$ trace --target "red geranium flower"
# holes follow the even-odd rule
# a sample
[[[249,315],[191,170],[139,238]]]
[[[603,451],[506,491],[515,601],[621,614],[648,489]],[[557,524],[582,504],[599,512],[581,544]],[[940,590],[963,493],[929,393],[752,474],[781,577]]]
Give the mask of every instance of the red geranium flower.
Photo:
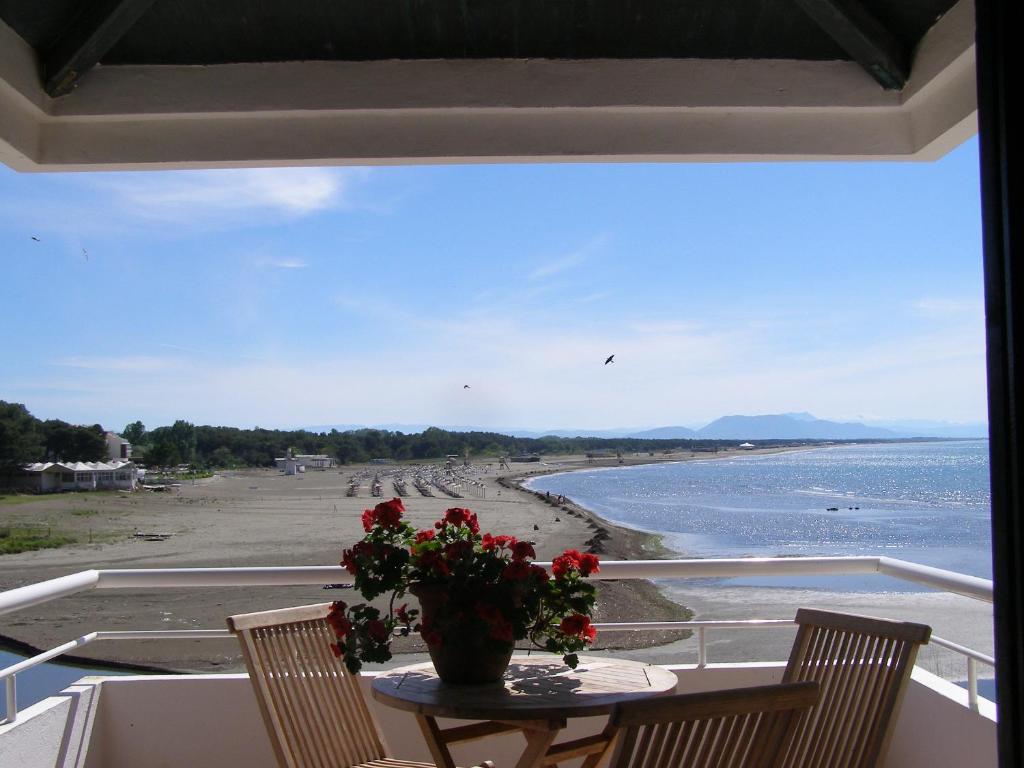
[[[583,553],[580,558],[579,568],[582,576],[589,576],[590,574],[600,572],[599,564],[599,560],[597,556],[591,553]]]
[[[371,542],[363,541],[359,541],[349,550],[345,550],[340,564],[348,570],[351,574],[356,575],[359,570],[359,559],[366,557],[373,557],[377,551],[375,547]]]
[[[535,558],[536,554],[533,546],[530,542],[524,541],[516,541],[512,546],[512,556],[514,560],[523,560],[527,558]]]
[[[343,552],[342,565],[354,575],[355,587],[366,602],[350,607],[340,600],[333,604],[327,620],[332,636],[332,653],[343,658],[348,671],[356,674],[366,660],[389,660],[393,632],[418,631],[432,650],[454,638],[466,636],[475,641],[513,642],[527,638],[534,646],[560,652],[569,666],[578,664],[577,652],[597,636],[588,617],[594,603],[594,587],[581,577],[599,570],[596,556],[568,549],[557,557],[550,570],[536,564],[536,545],[509,535],[480,534],[477,516],[468,509],[452,507],[431,529],[417,531],[403,520],[404,504],[397,498],[364,511],[362,521],[368,535]],[[443,591],[445,598],[429,609],[435,614],[421,619],[420,610],[410,610],[407,603],[382,611],[369,603],[390,592],[393,603],[418,581]]]
[[[587,642],[592,642],[596,637],[596,629],[592,626],[588,617],[580,614],[574,614],[563,619],[559,626],[559,631],[566,635],[580,638]]]
[[[363,527],[365,532],[369,532],[372,530],[374,523],[374,512],[367,508],[362,514],[361,518]]]
[[[385,642],[388,638],[388,633],[387,628],[384,622],[378,619],[372,619],[367,624],[367,634],[373,639],[379,642]]]
[[[386,528],[397,528],[401,523],[401,518],[404,511],[404,506],[400,498],[396,497],[389,501],[383,502],[379,504],[375,507],[374,514],[377,523]]]
[[[434,570],[438,575],[445,576],[450,575],[450,570],[447,564],[440,554],[434,551],[428,551],[420,554],[416,560],[415,565],[425,571]]]
[[[469,541],[459,541],[447,544],[444,550],[445,557],[449,562],[461,559],[467,555],[472,553],[473,547],[473,543]]]
[[[502,580],[519,581],[527,579],[531,574],[531,565],[521,560],[512,560],[502,573]]]
[[[581,555],[578,550],[565,550],[562,554],[554,559],[552,565],[552,571],[556,579],[562,579],[571,571],[580,567]]]
[[[445,513],[443,520],[435,524],[435,527],[439,529],[445,524],[449,524],[457,527],[464,525],[468,527],[473,534],[479,533],[479,526],[476,514],[465,508],[449,508]]]
[[[530,574],[542,581],[548,581],[548,574],[546,569],[542,566],[534,564],[530,564],[529,569]]]
[[[351,622],[345,615],[346,603],[339,601],[333,603],[326,618],[328,624],[339,639],[343,639],[351,632],[352,628]]]

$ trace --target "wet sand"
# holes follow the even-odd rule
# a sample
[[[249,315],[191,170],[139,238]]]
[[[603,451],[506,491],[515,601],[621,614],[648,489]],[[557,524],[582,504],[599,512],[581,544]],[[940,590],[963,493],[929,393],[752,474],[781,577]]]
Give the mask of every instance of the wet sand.
[[[287,476],[276,470],[250,470],[221,473],[210,479],[184,482],[174,492],[60,494],[0,504],[0,525],[43,524],[76,537],[80,543],[60,548],[0,557],[0,591],[91,569],[112,569],[337,565],[341,551],[362,537],[361,511],[380,500],[369,495],[373,475],[382,474],[382,499],[397,495],[389,474],[428,471],[429,466],[379,465],[334,469]],[[351,601],[352,591],[307,586],[146,590],[90,590],[0,618],[0,634],[14,650],[46,649],[95,630],[221,629],[228,615],[342,598]],[[434,497],[423,496],[409,483],[405,500],[408,519],[418,527],[430,527],[449,506],[473,508],[485,529],[534,541],[539,560],[549,560],[568,547],[587,551],[597,541],[605,559],[658,557],[658,538],[598,522],[583,512],[557,509],[507,480],[523,473],[585,466],[583,458],[566,457],[544,465],[501,469],[495,461],[461,470],[475,483],[472,494],[458,500],[433,489]],[[234,639],[222,640],[115,641],[91,644],[73,656],[178,671],[236,670],[242,668]],[[597,619],[686,618],[689,614],[646,582],[600,583]],[[680,636],[676,632],[652,637],[611,639],[616,645],[637,646]],[[422,650],[417,638],[400,643],[395,650]],[[145,540],[135,534],[171,534],[163,540]],[[346,495],[353,478],[357,481],[357,496]]]

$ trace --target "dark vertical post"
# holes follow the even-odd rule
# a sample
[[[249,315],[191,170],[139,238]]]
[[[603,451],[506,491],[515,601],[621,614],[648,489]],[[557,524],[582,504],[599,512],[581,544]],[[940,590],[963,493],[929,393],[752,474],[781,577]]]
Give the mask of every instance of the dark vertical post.
[[[1013,253],[1013,245],[1021,230],[1020,158],[1012,152],[1013,137],[1020,137],[1020,120],[1012,118],[1009,65],[1019,47],[1013,37],[1020,32],[1020,5],[1012,0],[977,0],[977,63],[985,276],[995,604],[999,754],[1002,767],[1024,765],[1024,533],[1024,521],[1021,516],[1024,472],[1024,348],[1024,256]]]

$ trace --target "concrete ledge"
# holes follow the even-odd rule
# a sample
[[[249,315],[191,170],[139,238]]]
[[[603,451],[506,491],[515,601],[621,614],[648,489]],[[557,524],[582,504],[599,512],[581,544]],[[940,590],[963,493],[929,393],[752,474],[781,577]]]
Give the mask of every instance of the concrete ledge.
[[[240,764],[252,768],[274,768],[275,760],[246,674],[100,677],[86,678],[60,694],[23,711],[15,724],[0,727],[0,764],[29,768],[154,768],[171,764],[202,768]],[[980,714],[968,710],[966,690],[917,668],[910,683],[886,765],[890,768],[930,768],[937,765],[968,765],[979,768],[996,767],[995,705],[983,700]],[[679,691],[698,691],[761,685],[781,680],[784,663],[668,666],[680,679]],[[373,675],[364,675],[361,679],[385,741],[397,758],[430,761],[430,756],[411,715],[381,706],[368,695]],[[504,765],[522,750],[522,737],[512,734],[454,747],[453,755],[463,766],[491,758]],[[571,720],[564,739],[598,732],[604,726],[604,717]]]

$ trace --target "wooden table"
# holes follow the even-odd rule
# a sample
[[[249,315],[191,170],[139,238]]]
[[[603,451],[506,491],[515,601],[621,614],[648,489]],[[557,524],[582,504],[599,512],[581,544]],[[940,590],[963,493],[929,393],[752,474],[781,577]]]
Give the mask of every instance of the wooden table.
[[[521,731],[526,738],[526,746],[515,768],[535,768],[541,765],[556,737],[569,718],[610,714],[616,703],[674,690],[677,680],[675,674],[662,668],[638,662],[602,657],[592,657],[581,662],[576,670],[569,669],[555,656],[513,657],[502,682],[475,686],[449,686],[440,681],[430,663],[397,668],[377,677],[372,686],[372,696],[385,705],[414,713],[438,768],[455,768],[447,745],[510,731]],[[439,717],[483,721],[442,730],[435,721]]]

